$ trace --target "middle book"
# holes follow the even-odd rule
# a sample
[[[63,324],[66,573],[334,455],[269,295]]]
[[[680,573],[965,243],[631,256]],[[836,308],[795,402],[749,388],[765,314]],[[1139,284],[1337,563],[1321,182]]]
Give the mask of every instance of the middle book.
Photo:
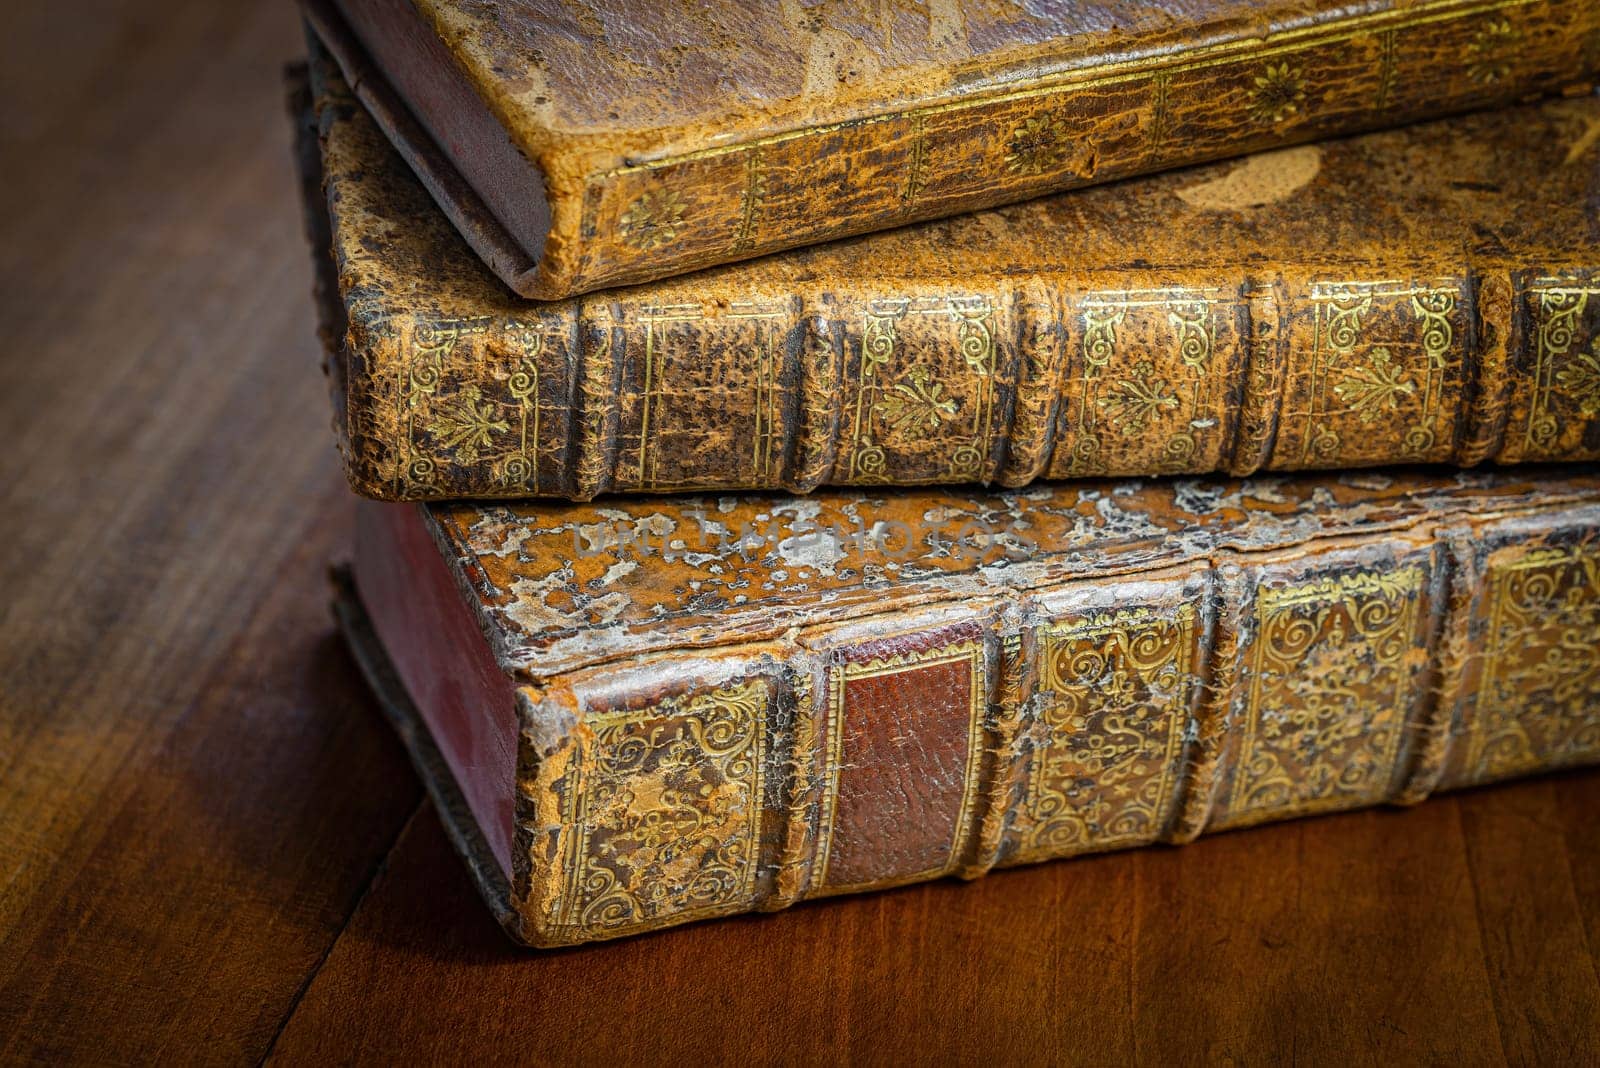
[[[1588,206],[1600,195],[1600,149],[1584,133],[1600,125],[1600,101],[1592,96],[1437,122],[1100,188],[790,253],[649,285],[545,304],[516,298],[467,249],[324,56],[312,59],[318,137],[307,133],[310,209],[319,244],[331,244],[338,275],[322,286],[328,329],[343,340],[331,369],[337,418],[352,486],[372,498],[592,497],[600,493],[976,482],[1017,486],[1042,478],[1358,467],[1402,462],[1457,464],[1600,460],[1600,235]]]

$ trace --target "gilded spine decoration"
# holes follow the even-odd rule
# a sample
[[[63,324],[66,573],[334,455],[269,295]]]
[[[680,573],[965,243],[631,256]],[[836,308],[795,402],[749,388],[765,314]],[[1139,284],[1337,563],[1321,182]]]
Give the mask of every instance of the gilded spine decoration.
[[[805,640],[721,659],[715,673],[662,697],[659,673],[647,666],[607,676],[602,699],[579,698],[583,727],[562,752],[532,768],[528,796],[558,820],[557,865],[528,906],[550,941],[581,941],[834,894],[1117,848],[1188,840],[1201,832],[1381,803],[1414,803],[1430,791],[1600,760],[1600,658],[1592,638],[1600,620],[1600,508],[1581,504],[1425,524],[1404,533],[1272,551],[1214,550],[1207,566],[1072,581],[855,629],[825,627]],[[549,823],[521,821],[524,848],[547,848],[533,830]]]
[[[1600,459],[1600,272],[1364,279],[1279,276],[1181,288],[1080,291],[1069,279],[1038,279],[1014,291],[991,286],[934,293],[634,305],[585,301],[540,318],[413,319],[381,333],[352,327],[347,387],[352,478],[369,495],[399,499],[555,495],[587,499],[596,493],[999,481],[1018,486],[1032,479],[1356,467],[1408,462],[1465,463]]]

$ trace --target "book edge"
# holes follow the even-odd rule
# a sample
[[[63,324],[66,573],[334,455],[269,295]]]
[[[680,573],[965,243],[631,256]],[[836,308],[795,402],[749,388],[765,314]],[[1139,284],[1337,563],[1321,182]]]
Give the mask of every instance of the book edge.
[[[1512,475],[1481,473],[1464,496],[1436,485],[1425,502],[1402,514],[1346,521],[1272,538],[1243,528],[1222,532],[1200,547],[1184,545],[1182,539],[1166,538],[1163,545],[1141,552],[1139,543],[1124,544],[1126,559],[1105,558],[1103,544],[1082,554],[1095,562],[1087,570],[1068,548],[1052,552],[1039,566],[1005,584],[986,584],[977,570],[894,584],[875,598],[835,604],[815,600],[797,608],[773,600],[759,605],[763,623],[753,623],[753,608],[729,626],[708,617],[685,619],[670,615],[612,629],[600,642],[584,641],[594,628],[577,628],[540,643],[508,627],[502,589],[486,581],[481,585],[468,574],[476,560],[455,505],[424,504],[426,519],[465,596],[470,597],[485,637],[503,669],[519,685],[543,687],[587,673],[679,656],[717,655],[765,645],[795,631],[821,627],[864,627],[908,613],[932,613],[977,599],[1042,595],[1088,578],[1130,580],[1153,571],[1191,565],[1222,549],[1248,554],[1307,551],[1377,534],[1392,537],[1425,525],[1525,515],[1581,503],[1593,490],[1582,485],[1582,471],[1569,474],[1565,468],[1531,467]],[[1528,483],[1538,491],[1494,496],[1494,482]],[[1251,480],[1229,479],[1243,492]]]
[[[393,86],[327,0],[302,0],[312,65],[317,64],[319,48],[338,67],[345,82],[460,235],[500,279],[520,296],[535,299],[555,299],[565,295],[553,289],[542,268],[543,255],[527,250],[496,217],[481,196],[421,126]],[[561,213],[556,202],[551,203],[551,224],[545,242],[552,240]]]
[[[473,882],[497,922],[513,940],[526,945],[520,916],[512,906],[510,887],[443,756],[377,636],[354,584],[349,564],[340,562],[329,569],[332,611],[347,646],[383,714],[397,734],[436,811],[453,848],[465,862]]]

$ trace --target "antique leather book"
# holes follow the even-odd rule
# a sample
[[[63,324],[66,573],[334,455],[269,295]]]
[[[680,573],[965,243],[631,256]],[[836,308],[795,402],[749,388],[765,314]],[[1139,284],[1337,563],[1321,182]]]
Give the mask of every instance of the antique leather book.
[[[352,485],[379,498],[534,496],[585,499],[605,491],[816,487],[825,484],[992,482],[1012,486],[1046,478],[1353,467],[1401,462],[1470,464],[1600,459],[1600,100],[1593,96],[1453,119],[1068,194],[594,296],[538,305],[512,296],[473,258],[325,59],[315,64],[327,207],[341,299],[326,302],[328,331],[346,340],[332,360],[333,398]]]
[[[1600,472],[1531,467],[1520,472],[1365,474],[1083,483],[995,493],[935,490],[837,491],[808,497],[636,498],[604,505],[363,503],[341,614],[361,659],[415,754],[490,903],[514,939],[545,947],[611,937],[707,917],[782,908],[799,900],[1198,835],[1296,816],[1421,799],[1432,793],[1600,759]]]
[[[1018,201],[1063,189],[1571,88],[1600,69],[1600,6],[1559,0],[1106,0],[1092,3],[947,0],[941,3],[711,0],[690,5],[630,0],[308,0],[307,15],[365,102],[472,245],[516,292],[542,300],[651,280],[794,247]]]

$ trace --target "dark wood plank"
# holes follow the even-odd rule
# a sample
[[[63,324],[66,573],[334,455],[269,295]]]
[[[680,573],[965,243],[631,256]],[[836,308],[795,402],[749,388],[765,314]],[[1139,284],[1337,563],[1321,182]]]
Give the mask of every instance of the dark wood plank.
[[[0,1050],[7,1059],[253,1059],[260,1056],[419,797],[401,752],[372,716],[329,618],[323,568],[346,538],[349,504],[330,444],[308,299],[309,271],[299,224],[278,68],[301,48],[290,4],[189,2],[153,4],[7,4],[1,34],[8,105],[0,125],[7,193],[0,223],[0,421],[8,446],[0,455],[0,961]]]
[[[1570,849],[1561,801],[1564,792],[1595,780],[1592,774],[1512,784],[1461,796],[1460,818],[1475,905],[1493,985],[1493,1001],[1502,1047],[1512,1063],[1600,1063],[1600,986],[1586,932],[1582,892],[1574,874],[1574,862],[1592,867],[1593,850],[1585,857]]]
[[[476,898],[430,810],[414,823],[287,1025],[275,1052],[290,1064],[318,1055],[372,1062],[405,1055],[459,1061],[500,1055],[597,1063],[660,1053],[721,1062],[755,1052],[800,1063],[956,1060],[1174,1063],[1285,1060],[1474,1064],[1582,1059],[1595,1039],[1600,997],[1584,972],[1592,966],[1569,879],[1552,889],[1534,884],[1567,861],[1565,845],[1544,836],[1474,859],[1487,828],[1471,828],[1480,805],[1507,821],[1539,794],[1576,786],[1558,779],[1431,802],[1417,809],[1355,813],[1219,836],[1181,849],[1156,849],[1010,871],[967,885],[950,882],[800,907],[785,915],[744,918],[570,951],[528,955],[507,947]],[[1507,1027],[1507,1005],[1520,1017],[1515,1032]]]
[[[1474,1063],[1498,1050],[1487,974],[1452,799],[1440,799],[1416,810],[1360,812],[1227,834],[1197,843],[1170,862],[1154,864],[1142,904],[1140,1059],[1160,1064],[1200,1053],[1208,1060],[1251,1061],[1264,1050],[1303,1051],[1350,1061]]]

